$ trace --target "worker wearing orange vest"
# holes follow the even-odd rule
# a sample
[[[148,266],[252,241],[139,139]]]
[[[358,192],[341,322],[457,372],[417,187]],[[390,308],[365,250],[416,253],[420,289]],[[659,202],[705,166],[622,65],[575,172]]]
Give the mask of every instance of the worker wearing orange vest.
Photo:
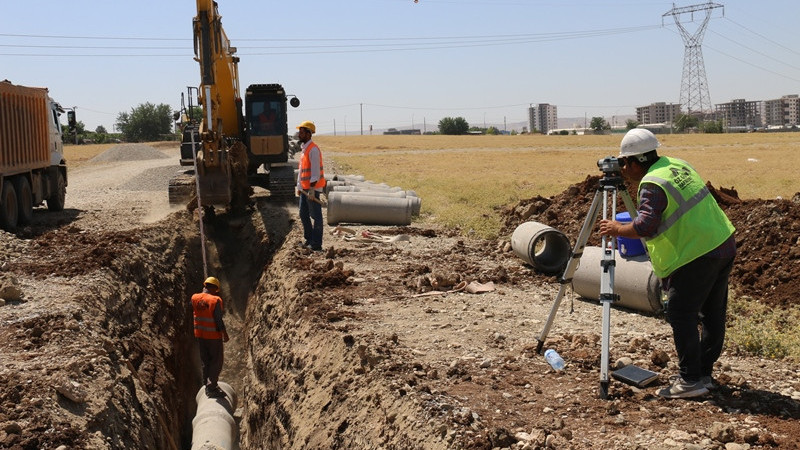
[[[318,251],[322,250],[323,227],[322,208],[320,197],[326,184],[321,151],[317,145],[311,139],[315,129],[314,122],[304,121],[297,127],[299,140],[303,151],[300,162],[298,175],[297,190],[300,195],[299,204],[299,216],[303,226],[304,238],[303,247]]]
[[[200,358],[202,363],[202,373],[206,396],[213,398],[225,397],[224,392],[218,387],[218,381],[223,365],[223,342],[228,342],[229,338],[222,317],[224,311],[222,298],[218,294],[220,290],[220,281],[214,277],[208,277],[204,282],[204,287],[201,293],[194,294],[191,298],[194,321],[194,335],[198,341]]]

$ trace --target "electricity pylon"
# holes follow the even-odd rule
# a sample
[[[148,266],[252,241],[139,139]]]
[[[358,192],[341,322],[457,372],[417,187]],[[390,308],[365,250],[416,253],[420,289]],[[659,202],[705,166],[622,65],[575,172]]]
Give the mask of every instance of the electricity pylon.
[[[702,40],[713,10],[717,8],[725,8],[721,5],[710,1],[707,3],[677,8],[673,2],[673,8],[662,16],[662,24],[665,17],[671,15],[681,34],[685,47],[680,96],[680,104],[687,109],[687,114],[698,113],[712,113],[712,108],[702,52]],[[689,14],[694,23],[694,12],[704,12],[705,16],[697,30],[692,34],[681,24],[681,15]]]

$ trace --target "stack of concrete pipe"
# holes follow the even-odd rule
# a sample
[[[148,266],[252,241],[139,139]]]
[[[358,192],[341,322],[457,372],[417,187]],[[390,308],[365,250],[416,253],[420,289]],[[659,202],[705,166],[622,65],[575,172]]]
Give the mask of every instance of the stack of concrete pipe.
[[[326,192],[328,201],[327,212],[327,224],[332,225],[343,223],[356,223],[372,225],[410,225],[413,216],[419,216],[421,201],[414,191],[408,191],[398,187],[391,187],[383,183],[379,184],[364,180],[364,176],[350,175],[336,175],[327,181]]]
[[[569,241],[563,233],[549,226],[536,222],[526,222],[517,227],[511,238],[512,249],[517,256],[540,272],[547,274],[557,274],[565,270],[572,253]],[[648,313],[657,313],[663,310],[660,282],[653,272],[649,258],[646,254],[629,257],[615,254],[614,291],[620,298],[614,305]],[[601,247],[585,246],[579,264],[572,277],[572,285],[575,292],[583,298],[599,300],[603,253]]]
[[[218,382],[219,386],[226,395],[221,398],[209,398],[205,392],[205,387],[201,387],[196,395],[197,411],[192,423],[193,432],[191,450],[239,450],[239,429],[233,415],[237,406],[237,398],[235,390],[228,383]]]

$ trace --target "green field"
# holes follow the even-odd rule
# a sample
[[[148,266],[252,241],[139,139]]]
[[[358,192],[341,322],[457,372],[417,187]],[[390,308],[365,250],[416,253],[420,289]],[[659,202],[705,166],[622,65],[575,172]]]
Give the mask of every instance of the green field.
[[[382,136],[315,137],[326,158],[332,159],[339,174],[362,174],[369,180],[416,191],[422,200],[422,220],[462,229],[487,238],[497,237],[500,227],[500,219],[495,212],[497,208],[539,195],[547,197],[557,194],[590,175],[598,175],[597,160],[606,156],[617,155],[621,136],[553,136],[531,135],[503,136]],[[800,191],[800,180],[796,168],[800,162],[800,133],[700,134],[660,135],[661,154],[682,158],[691,163],[703,177],[717,187],[735,188],[743,199],[789,197]]]

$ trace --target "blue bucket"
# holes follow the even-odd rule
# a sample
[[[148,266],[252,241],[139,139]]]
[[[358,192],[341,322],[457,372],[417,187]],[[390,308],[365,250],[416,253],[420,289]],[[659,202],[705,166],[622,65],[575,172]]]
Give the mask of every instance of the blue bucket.
[[[642,255],[646,253],[645,249],[640,239],[635,239],[623,237],[617,237],[617,241],[618,251],[621,256],[630,257]],[[616,214],[615,219],[620,222],[631,222],[631,218],[629,212],[621,212]]]

